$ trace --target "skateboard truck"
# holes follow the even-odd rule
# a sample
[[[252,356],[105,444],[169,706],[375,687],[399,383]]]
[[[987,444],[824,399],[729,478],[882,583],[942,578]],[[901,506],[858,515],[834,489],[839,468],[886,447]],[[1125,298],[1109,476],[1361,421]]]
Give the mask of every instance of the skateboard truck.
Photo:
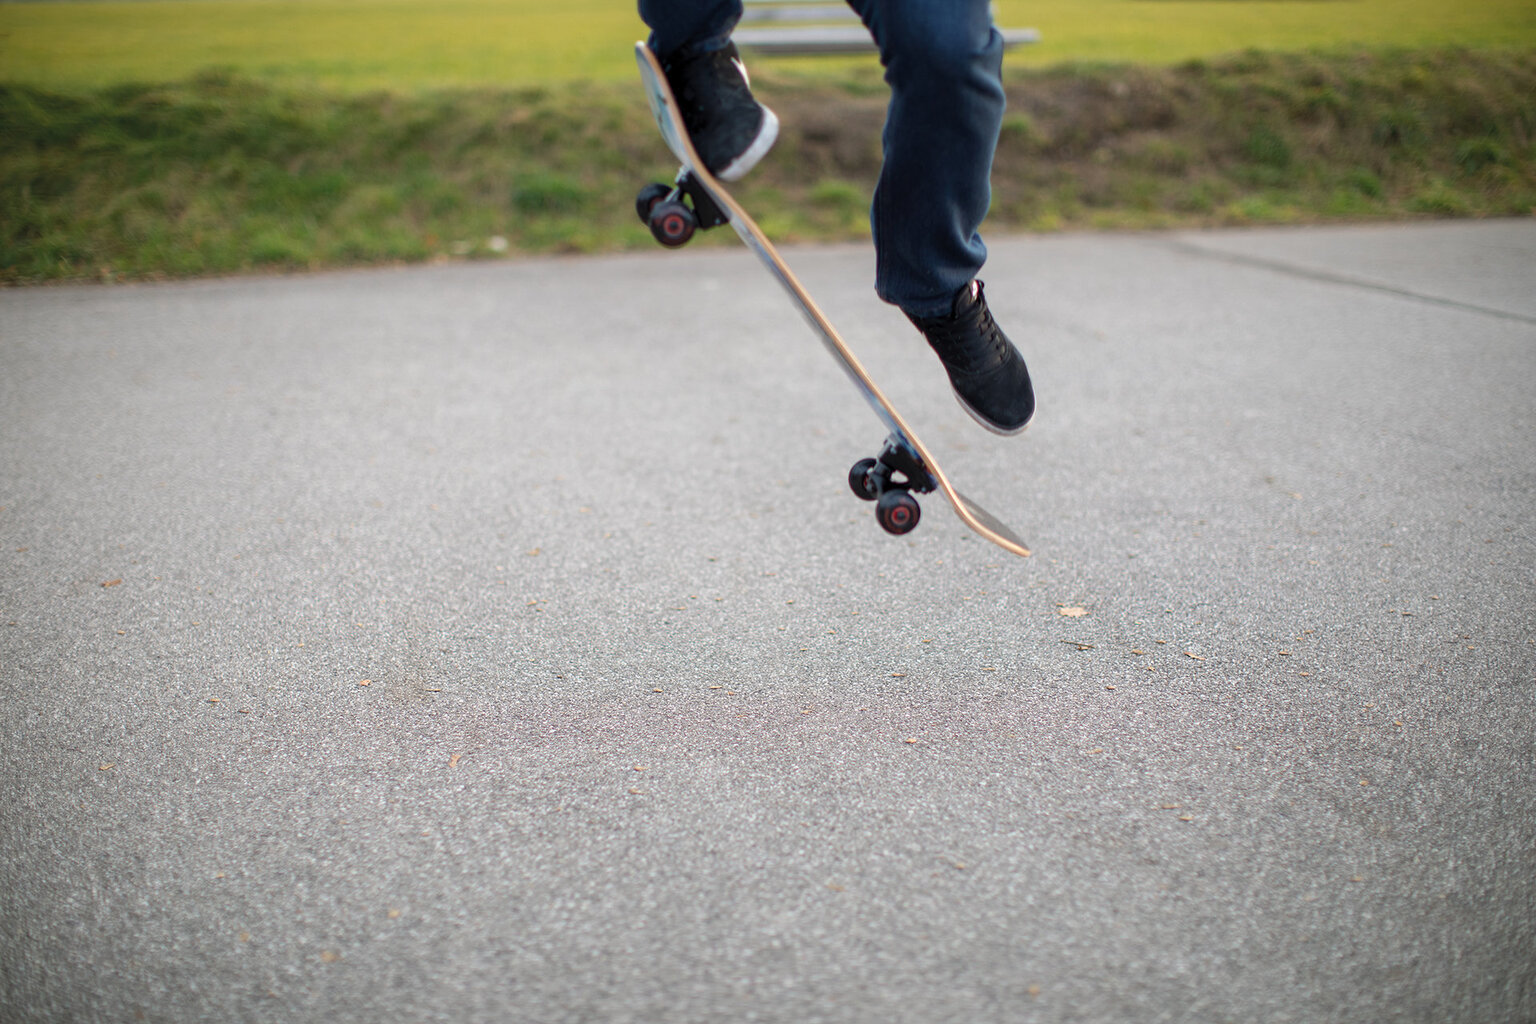
[[[909,532],[917,526],[921,515],[920,507],[912,492],[926,494],[936,489],[937,482],[916,453],[897,435],[891,434],[886,439],[879,456],[860,460],[849,471],[848,482],[855,495],[864,500],[875,502],[875,513],[878,524],[889,533],[899,535]]]
[[[636,197],[636,210],[642,222],[646,223],[655,239],[666,247],[675,248],[686,244],[698,228],[709,229],[729,223],[729,218],[688,170],[680,171],[673,187],[658,182],[646,185]]]

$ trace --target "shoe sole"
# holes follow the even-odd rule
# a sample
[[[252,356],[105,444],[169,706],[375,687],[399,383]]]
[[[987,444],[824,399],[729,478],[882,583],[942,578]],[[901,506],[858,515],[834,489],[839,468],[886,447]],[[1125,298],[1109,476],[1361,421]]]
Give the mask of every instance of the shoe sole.
[[[1007,437],[1015,436],[1025,431],[1032,423],[1034,419],[1034,410],[1032,410],[1029,418],[1022,424],[1013,428],[1004,428],[989,420],[970,406],[958,392],[953,392],[958,403],[965,412],[983,428],[996,435]]]
[[[724,182],[734,182],[740,180],[756,166],[772,147],[776,141],[779,125],[776,115],[768,107],[763,107],[764,122],[756,138],[746,151],[721,170],[715,173],[715,177]]]

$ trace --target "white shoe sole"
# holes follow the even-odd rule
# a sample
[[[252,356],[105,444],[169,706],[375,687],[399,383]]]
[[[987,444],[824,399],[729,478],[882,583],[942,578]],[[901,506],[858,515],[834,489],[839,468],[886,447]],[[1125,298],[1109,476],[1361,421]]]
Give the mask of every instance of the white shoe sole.
[[[962,409],[983,428],[996,435],[1007,437],[1015,436],[1025,431],[1032,424],[1034,417],[1033,409],[1029,419],[1017,427],[1009,429],[1002,428],[984,417],[974,409],[956,392],[952,392]]]
[[[777,138],[779,123],[775,113],[763,106],[764,122],[757,137],[745,151],[722,170],[716,172],[715,177],[724,182],[734,182],[741,179],[757,165],[773,146]]]

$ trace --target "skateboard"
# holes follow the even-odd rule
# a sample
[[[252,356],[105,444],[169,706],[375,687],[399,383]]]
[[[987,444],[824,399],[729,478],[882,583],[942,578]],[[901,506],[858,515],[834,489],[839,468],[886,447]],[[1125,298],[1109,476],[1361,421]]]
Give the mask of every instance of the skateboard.
[[[673,184],[650,183],[636,196],[636,211],[659,243],[674,248],[686,244],[696,231],[729,224],[784,288],[887,430],[887,436],[877,456],[860,460],[849,470],[848,483],[855,495],[874,504],[877,523],[893,536],[908,533],[918,525],[922,509],[914,495],[937,492],[948,501],[961,521],[981,537],[1014,554],[1027,557],[1031,552],[1007,525],[956,490],[932,454],[882,392],[758,226],[698,159],[663,71],[647,43],[636,42],[635,52],[646,95],[663,139],[681,165]]]

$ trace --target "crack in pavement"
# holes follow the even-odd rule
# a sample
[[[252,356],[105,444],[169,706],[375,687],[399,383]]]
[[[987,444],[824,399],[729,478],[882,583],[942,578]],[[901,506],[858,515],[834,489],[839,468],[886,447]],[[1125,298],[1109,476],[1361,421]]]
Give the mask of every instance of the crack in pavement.
[[[1207,248],[1192,242],[1180,240],[1165,240],[1159,244],[1176,252],[1228,263],[1273,271],[1293,277],[1349,287],[1360,288],[1413,300],[1436,306],[1528,324],[1536,324],[1536,316],[1450,299],[1381,282],[1331,271],[1317,269],[1281,260]]]

